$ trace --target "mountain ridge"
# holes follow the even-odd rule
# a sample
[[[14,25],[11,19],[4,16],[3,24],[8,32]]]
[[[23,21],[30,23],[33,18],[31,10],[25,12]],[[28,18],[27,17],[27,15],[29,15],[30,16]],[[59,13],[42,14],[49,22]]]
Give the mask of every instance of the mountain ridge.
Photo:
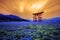
[[[0,14],[0,22],[2,22],[7,21],[5,22],[14,21],[29,21],[29,20],[21,18],[17,16],[13,15],[6,15]]]

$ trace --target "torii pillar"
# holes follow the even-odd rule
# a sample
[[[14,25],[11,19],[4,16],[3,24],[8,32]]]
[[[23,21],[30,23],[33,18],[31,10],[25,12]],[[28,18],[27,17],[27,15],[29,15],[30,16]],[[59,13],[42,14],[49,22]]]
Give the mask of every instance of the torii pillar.
[[[33,14],[33,21],[37,21],[37,14]]]
[[[45,12],[41,11],[43,12],[35,13],[33,15],[33,21],[42,21],[42,14]]]

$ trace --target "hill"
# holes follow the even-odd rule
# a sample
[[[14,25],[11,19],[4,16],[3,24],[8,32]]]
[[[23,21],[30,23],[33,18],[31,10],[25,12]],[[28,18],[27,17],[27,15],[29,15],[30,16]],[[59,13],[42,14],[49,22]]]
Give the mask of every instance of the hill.
[[[0,22],[7,22],[16,21],[20,21],[18,22],[23,21],[29,21],[29,20],[21,18],[17,16],[13,15],[6,15],[0,14]]]

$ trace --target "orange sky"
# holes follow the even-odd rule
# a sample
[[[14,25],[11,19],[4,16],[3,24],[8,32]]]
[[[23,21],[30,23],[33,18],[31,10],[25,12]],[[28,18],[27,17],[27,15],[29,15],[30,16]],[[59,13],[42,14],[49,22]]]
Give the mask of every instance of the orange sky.
[[[37,12],[44,11],[44,12],[42,16],[44,18],[51,18],[55,17],[60,16],[60,0],[0,0],[0,13],[7,14],[9,15],[10,14],[16,15],[26,19],[32,19],[33,15],[31,15],[35,12],[36,13]]]

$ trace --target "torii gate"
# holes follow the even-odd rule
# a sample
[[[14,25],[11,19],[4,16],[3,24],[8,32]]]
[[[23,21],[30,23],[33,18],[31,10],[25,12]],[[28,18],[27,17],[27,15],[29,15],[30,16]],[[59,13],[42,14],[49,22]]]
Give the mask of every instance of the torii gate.
[[[33,21],[42,21],[42,13],[44,13],[43,10],[42,12],[36,13],[33,14]]]

